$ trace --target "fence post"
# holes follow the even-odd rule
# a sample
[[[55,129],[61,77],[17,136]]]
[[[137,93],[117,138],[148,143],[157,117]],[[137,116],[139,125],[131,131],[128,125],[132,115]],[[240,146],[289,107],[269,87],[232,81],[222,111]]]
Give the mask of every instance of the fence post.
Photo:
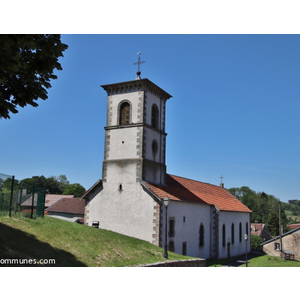
[[[15,176],[12,176],[11,192],[10,202],[9,211],[9,217],[11,217],[11,211],[12,205],[13,195],[14,181]]]
[[[5,193],[1,193],[1,212],[3,209],[4,195],[4,194]]]
[[[35,190],[34,192],[34,187],[33,185],[32,192],[32,199],[31,214],[31,220],[33,218],[33,214],[34,202],[34,196]]]

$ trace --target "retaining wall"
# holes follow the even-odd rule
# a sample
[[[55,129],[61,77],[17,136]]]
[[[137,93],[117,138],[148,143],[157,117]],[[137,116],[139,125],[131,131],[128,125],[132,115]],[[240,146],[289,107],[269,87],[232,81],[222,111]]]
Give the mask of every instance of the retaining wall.
[[[191,260],[187,260],[175,261],[170,261],[166,260],[165,262],[160,262],[152,264],[142,265],[138,266],[141,267],[206,267],[206,260],[204,259],[195,259]]]

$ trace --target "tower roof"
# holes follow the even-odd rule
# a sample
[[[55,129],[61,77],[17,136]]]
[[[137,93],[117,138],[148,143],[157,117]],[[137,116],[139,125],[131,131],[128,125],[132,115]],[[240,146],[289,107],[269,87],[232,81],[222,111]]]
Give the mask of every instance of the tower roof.
[[[162,89],[151,81],[149,79],[145,78],[145,79],[134,80],[116,83],[111,84],[101,85],[102,88],[106,91],[109,96],[112,95],[126,93],[138,91],[148,91],[157,96],[166,100],[172,97],[171,95]]]

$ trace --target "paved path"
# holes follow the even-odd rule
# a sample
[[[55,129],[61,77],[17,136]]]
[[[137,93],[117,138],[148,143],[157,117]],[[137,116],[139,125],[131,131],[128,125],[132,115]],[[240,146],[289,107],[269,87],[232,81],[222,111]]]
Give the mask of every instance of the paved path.
[[[225,265],[221,266],[224,267],[239,267],[241,265],[246,264],[246,259],[245,255],[238,257],[234,260],[230,262]],[[247,260],[248,260],[255,257],[262,255],[262,253],[260,252],[252,252],[248,254],[247,255]]]

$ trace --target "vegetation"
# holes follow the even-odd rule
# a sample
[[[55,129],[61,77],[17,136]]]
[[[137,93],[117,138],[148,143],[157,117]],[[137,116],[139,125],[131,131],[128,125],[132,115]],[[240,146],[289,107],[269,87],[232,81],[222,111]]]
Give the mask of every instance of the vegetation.
[[[78,183],[71,184],[67,179],[66,175],[52,176],[47,178],[43,176],[34,176],[31,178],[26,178],[20,181],[15,180],[14,187],[14,193],[17,193],[18,188],[22,188],[27,189],[27,193],[32,193],[33,186],[39,187],[41,188],[45,188],[46,192],[52,194],[74,195],[76,197],[80,197],[86,192],[85,188]],[[4,181],[0,182],[0,189],[4,193],[11,193],[11,187],[12,179],[8,178]]]
[[[44,100],[48,99],[47,90],[51,87],[50,80],[57,79],[53,72],[55,69],[62,70],[61,64],[58,62],[58,58],[64,55],[61,53],[69,47],[62,43],[60,35],[46,34],[4,34],[0,36],[0,118],[10,119],[10,113],[18,113],[17,106],[23,107],[29,104],[34,107],[39,106],[35,101],[40,98]]]
[[[298,261],[285,260],[280,258],[281,257],[277,257],[266,255],[260,255],[262,256],[258,256],[249,260],[248,265],[250,267],[300,267],[300,262]],[[245,268],[245,264],[240,266],[244,266]]]
[[[75,195],[75,197],[80,197],[86,192],[85,188],[78,183],[73,183],[75,184],[70,184],[66,186],[63,192],[63,195]]]
[[[141,264],[153,263],[163,261],[163,249],[141,240],[129,237],[109,231],[98,229],[45,216],[44,218],[33,219],[25,218],[22,214],[18,214],[11,218],[4,216],[0,216],[0,247],[1,259],[30,259],[34,260],[47,259],[55,259],[55,265],[51,263],[51,266],[91,266],[110,267],[135,266]],[[190,257],[182,256],[169,251],[169,260],[191,259]]]
[[[248,267],[300,267],[300,262],[298,261],[284,260],[279,257],[269,256],[262,253],[252,258],[248,259]],[[217,267],[228,266],[245,267],[245,257],[233,257],[233,258],[218,260],[207,260],[206,265],[208,267]]]
[[[289,200],[288,203],[283,203],[282,206],[286,213],[289,221],[289,223],[299,223],[300,221],[300,200]]]
[[[259,248],[261,243],[263,242],[261,237],[256,235],[251,235],[251,249],[254,250],[258,249]]]
[[[279,234],[279,205],[283,206],[282,203],[279,199],[272,195],[269,195],[263,192],[259,192],[257,193],[248,187],[244,186],[240,188],[231,188],[227,190],[238,199],[250,209],[252,210],[251,219],[251,223],[265,223],[271,235],[276,236]],[[284,229],[284,232],[288,231],[286,226],[289,222],[285,213],[285,209],[281,209],[281,223]]]

